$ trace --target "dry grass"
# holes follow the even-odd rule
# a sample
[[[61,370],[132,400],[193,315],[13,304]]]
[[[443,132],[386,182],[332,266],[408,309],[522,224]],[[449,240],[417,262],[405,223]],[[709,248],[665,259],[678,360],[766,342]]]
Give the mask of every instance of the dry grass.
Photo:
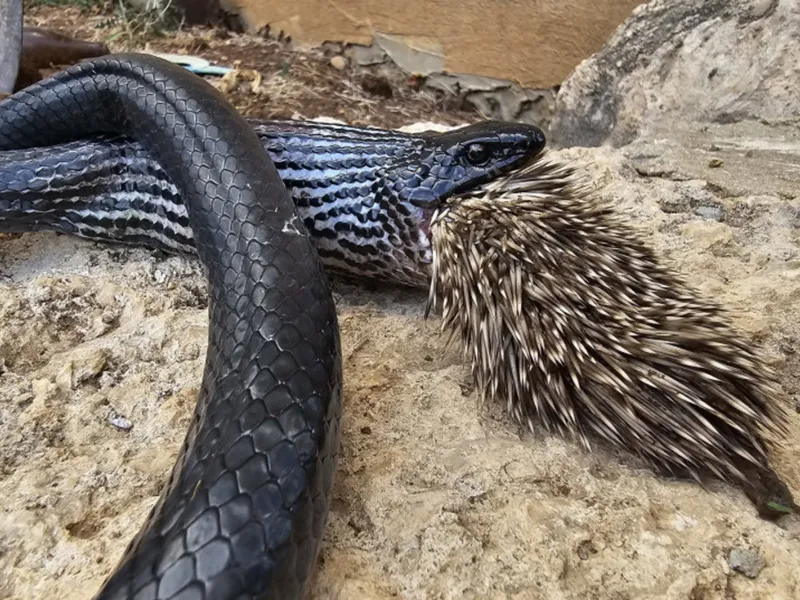
[[[154,39],[170,35],[181,29],[183,24],[180,14],[174,7],[171,0],[149,0],[144,8],[138,8],[123,0],[26,0],[24,6],[26,17],[26,24],[31,24],[28,15],[38,16],[43,10],[52,14],[54,8],[65,12],[76,11],[85,19],[89,18],[97,30],[102,31],[101,40],[107,43],[117,43],[123,49],[130,49]]]
[[[170,0],[163,3],[149,1],[144,9],[138,9],[121,0],[114,5],[113,15],[105,25],[112,32],[107,39],[107,43],[114,42],[121,44],[127,44],[133,47],[157,37],[162,37],[180,30],[183,24],[182,19]]]

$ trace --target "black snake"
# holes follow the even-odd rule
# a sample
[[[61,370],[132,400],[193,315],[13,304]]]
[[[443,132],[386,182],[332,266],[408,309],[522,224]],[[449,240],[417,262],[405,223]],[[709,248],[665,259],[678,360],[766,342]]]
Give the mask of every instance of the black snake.
[[[337,133],[368,148],[386,146],[384,158],[352,151],[344,166],[325,167],[326,154],[310,142],[298,153],[334,181],[333,205],[286,174],[301,170],[291,153],[267,152],[262,138],[212,87],[180,67],[143,55],[115,55],[82,63],[0,102],[0,149],[10,161],[39,160],[47,173],[47,158],[98,145],[104,152],[120,143],[133,158],[147,156],[146,177],[136,178],[136,160],[126,160],[99,171],[91,193],[64,194],[64,189],[85,189],[86,176],[59,188],[24,184],[59,177],[37,177],[37,170],[8,170],[0,178],[0,231],[56,230],[198,253],[209,279],[209,336],[205,370],[194,419],[162,496],[96,598],[171,599],[301,598],[314,566],[327,514],[339,442],[342,379],[337,318],[320,257],[326,237],[340,244],[327,247],[329,264],[363,276],[366,261],[385,260],[386,273],[423,259],[417,234],[425,236],[425,215],[445,197],[476,186],[539,153],[545,140],[535,127],[496,123],[449,134],[392,139],[393,134],[343,127]],[[318,133],[307,137],[337,149],[344,142]],[[333,219],[331,228],[313,228],[321,212]],[[103,187],[113,181],[122,186],[118,193],[104,194]],[[353,241],[367,232],[365,247],[377,249],[373,255]],[[183,238],[174,237],[176,223],[183,227]],[[152,193],[136,196],[136,184]],[[126,176],[140,182],[125,188]]]

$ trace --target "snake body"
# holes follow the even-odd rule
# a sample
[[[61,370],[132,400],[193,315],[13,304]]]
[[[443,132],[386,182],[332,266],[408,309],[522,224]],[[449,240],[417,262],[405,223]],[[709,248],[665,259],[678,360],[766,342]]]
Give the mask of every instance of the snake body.
[[[475,187],[529,158],[543,143],[542,133],[529,125],[488,121],[444,133],[409,134],[372,128],[293,121],[252,121],[251,125],[280,173],[328,271],[357,278],[373,278],[422,287],[428,283],[431,248],[426,227],[438,202],[450,195]],[[125,137],[96,136],[46,147],[0,152],[0,232],[52,230],[98,240],[125,242],[173,252],[195,254],[194,241],[181,194],[162,167],[140,143]]]
[[[185,214],[164,206],[161,186],[141,198],[96,192],[69,196],[64,206],[43,186],[30,196],[18,179],[0,177],[0,220],[8,230],[57,229],[79,233],[80,223],[89,223],[100,237],[154,245],[177,238],[164,232],[177,223],[192,232],[183,239],[204,265],[209,281],[209,335],[205,370],[194,417],[169,480],[150,515],[97,595],[98,599],[170,600],[267,598],[294,599],[302,597],[315,563],[326,518],[338,450],[341,407],[341,362],[336,314],[319,255],[306,224],[314,215],[298,206],[300,197],[315,207],[315,195],[290,195],[277,167],[282,158],[264,151],[263,138],[210,86],[188,71],[159,59],[137,55],[116,55],[88,61],[23,90],[0,103],[0,152],[25,151],[26,160],[38,152],[40,160],[79,149],[91,135],[97,144],[133,144],[160,169],[149,174],[159,180],[162,172],[173,186],[171,203],[182,206]],[[383,189],[391,189],[399,200],[417,207],[434,206],[440,197],[463,188],[469,169],[458,159],[464,139],[437,146],[437,160],[429,164],[411,158],[371,182],[372,201],[378,203]],[[473,181],[482,181],[541,150],[541,133],[520,125],[514,158],[498,168],[472,172]],[[163,216],[162,230],[157,230],[142,215]],[[284,160],[284,175],[297,167],[291,153]],[[127,177],[136,171],[129,160],[120,172]],[[396,153],[409,158],[407,147]],[[409,180],[423,185],[404,187]]]

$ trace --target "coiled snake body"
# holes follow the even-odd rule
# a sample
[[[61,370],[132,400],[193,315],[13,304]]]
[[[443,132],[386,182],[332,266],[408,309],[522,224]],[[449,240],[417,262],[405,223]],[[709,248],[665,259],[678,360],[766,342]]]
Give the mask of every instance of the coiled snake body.
[[[317,249],[279,173],[252,127],[209,85],[183,69],[151,56],[117,55],[82,63],[0,102],[0,151],[64,144],[93,135],[122,134],[132,139],[159,164],[177,191],[191,235],[190,244],[203,263],[209,279],[209,335],[205,371],[193,421],[171,475],[157,504],[96,598],[107,599],[168,599],[301,598],[315,563],[326,518],[338,447],[341,409],[341,364],[336,313]],[[415,206],[435,205],[442,197],[464,187],[464,168],[455,168],[464,140],[458,140],[424,171],[411,159],[396,171],[426,184],[410,188],[404,200]],[[69,229],[66,213],[48,222],[47,195],[34,199],[0,177],[0,222],[6,230]],[[472,174],[473,183],[486,180],[541,150],[543,139],[537,129],[519,125],[513,159]],[[113,220],[98,229],[131,231],[125,219],[115,225]],[[401,193],[405,189],[385,173],[382,185]],[[114,203],[132,201],[120,195],[108,201],[102,210],[116,210]],[[141,203],[127,209],[148,213],[148,207]]]

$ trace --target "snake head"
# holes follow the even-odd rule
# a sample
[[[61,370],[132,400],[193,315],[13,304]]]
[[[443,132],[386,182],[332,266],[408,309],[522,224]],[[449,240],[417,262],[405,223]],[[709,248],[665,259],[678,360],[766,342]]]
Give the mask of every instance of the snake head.
[[[415,156],[413,163],[417,170],[413,177],[415,185],[405,187],[406,197],[400,198],[422,209],[434,209],[450,196],[470,190],[531,160],[544,149],[546,142],[544,134],[539,128],[527,124],[493,121],[488,121],[443,133],[426,133],[421,135],[426,141],[423,152],[429,156]]]
[[[406,145],[397,147],[393,158],[379,171],[376,183],[371,190],[386,214],[375,215],[381,221],[379,235],[383,239],[368,241],[377,247],[382,261],[387,265],[383,272],[395,280],[404,279],[415,284],[428,281],[428,271],[432,261],[430,226],[434,214],[452,196],[473,191],[480,186],[530,161],[540,154],[545,146],[545,136],[539,128],[527,124],[493,121],[492,120],[442,133],[427,132],[410,136]]]

